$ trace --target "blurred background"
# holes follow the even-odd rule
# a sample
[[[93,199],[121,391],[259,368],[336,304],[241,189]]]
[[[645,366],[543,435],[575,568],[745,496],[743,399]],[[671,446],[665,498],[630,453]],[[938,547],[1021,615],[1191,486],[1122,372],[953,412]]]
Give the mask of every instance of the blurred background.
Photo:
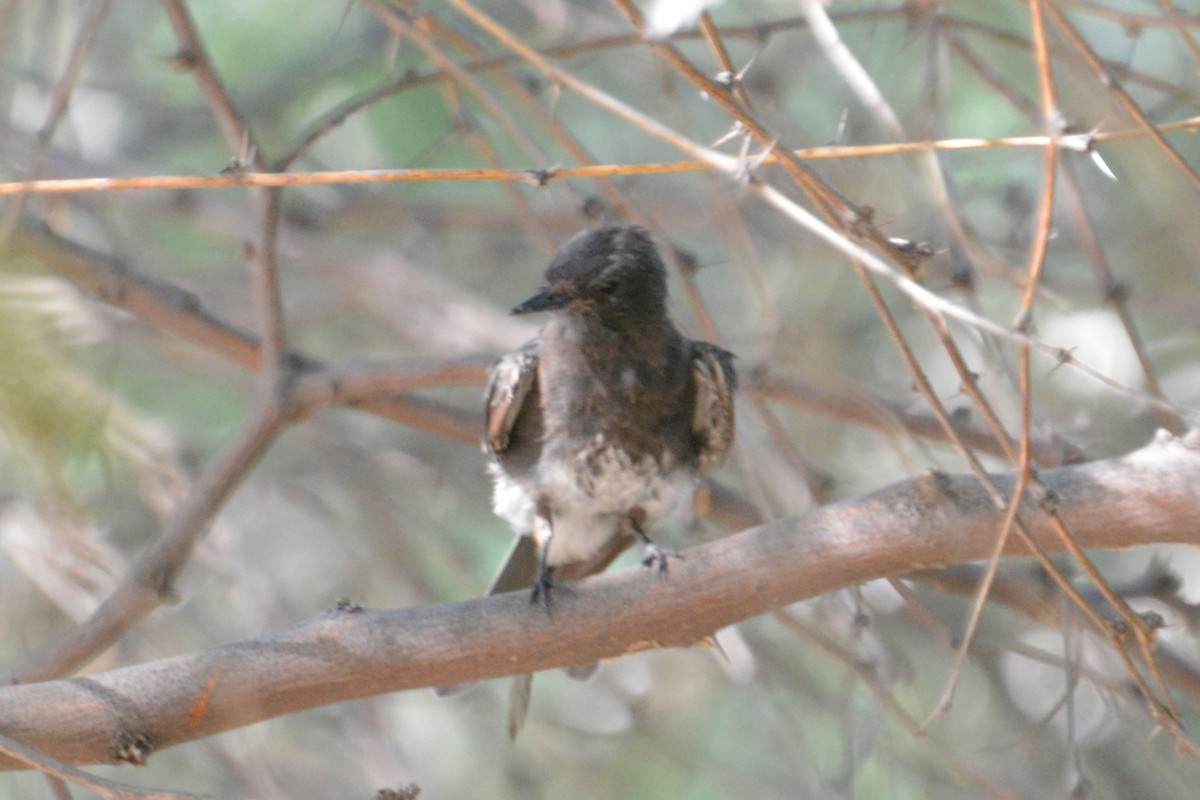
[[[512,539],[494,515],[476,434],[485,365],[535,334],[537,321],[506,314],[536,288],[552,252],[581,227],[637,219],[675,248],[671,305],[683,331],[734,350],[743,382],[736,453],[715,477],[761,519],[778,518],[936,469],[966,472],[963,455],[947,445],[852,264],[762,200],[754,183],[775,186],[804,205],[804,195],[733,128],[731,117],[652,50],[615,6],[600,0],[477,0],[474,5],[568,73],[699,144],[745,157],[743,178],[704,169],[530,182],[431,180],[290,187],[283,195],[277,255],[289,351],[376,377],[374,401],[409,391],[403,419],[334,403],[285,430],[224,504],[176,583],[181,602],[155,611],[86,668],[92,672],[214,646],[294,624],[347,599],[371,608],[411,607],[479,596]],[[415,783],[424,797],[1186,797],[1200,784],[1200,763],[1160,735],[1119,660],[1030,560],[1001,566],[1001,592],[985,608],[951,708],[917,733],[945,690],[979,576],[971,566],[843,591],[744,623],[722,636],[725,658],[702,650],[646,652],[608,663],[587,683],[553,672],[538,676],[528,725],[515,744],[506,738],[504,680],[443,698],[422,690],[321,708],[156,753],[146,768],[92,768],[119,781],[233,797],[365,797]],[[196,78],[168,14],[181,2],[0,1],[0,176],[4,179],[210,175],[263,163],[273,171],[451,168],[540,169],[685,161],[689,156],[519,59],[452,3],[187,3],[196,31],[253,139],[237,148]],[[178,322],[201,310],[225,327],[259,335],[247,250],[264,232],[247,188],[42,193],[3,198],[0,288],[0,659],[6,671],[82,620],[110,593],[250,414],[258,374],[210,333],[182,334]],[[823,182],[872,215],[878,229],[929,251],[920,279],[932,292],[1007,327],[1019,310],[1047,172],[1041,140],[906,154],[888,144],[1045,134],[1030,4],[989,0],[809,3],[729,0],[708,10],[754,114],[788,148],[884,146],[869,154],[845,149],[808,162]],[[1200,13],[1193,2],[1062,2],[1045,19],[1061,131],[1100,138],[1060,152],[1048,251],[1032,314],[1034,334],[1134,391],[1120,392],[1042,354],[1033,360],[1033,433],[1040,467],[1117,455],[1146,444],[1157,427],[1194,428],[1200,401],[1200,141]],[[1107,580],[1138,608],[1162,613],[1170,683],[1185,724],[1198,727],[1200,559],[1192,548],[1163,546],[1094,555]],[[883,281],[877,285],[926,378],[964,432],[987,431],[924,312]],[[982,391],[1012,434],[1021,422],[1015,348],[955,322],[950,329]],[[658,31],[709,77],[728,71],[698,30],[698,8],[644,4]],[[167,299],[157,315],[102,284],[101,273],[153,288]],[[0,773],[0,797],[51,797],[43,777]],[[973,441],[988,469],[1012,470],[985,433]],[[1171,151],[1141,129],[1135,113],[1164,128]],[[730,533],[729,521],[703,522],[699,539]]]

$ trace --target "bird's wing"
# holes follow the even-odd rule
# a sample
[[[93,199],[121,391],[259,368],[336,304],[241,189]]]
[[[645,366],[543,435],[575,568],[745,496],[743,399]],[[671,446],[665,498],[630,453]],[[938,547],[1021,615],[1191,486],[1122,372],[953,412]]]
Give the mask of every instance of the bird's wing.
[[[485,396],[485,417],[484,448],[514,480],[527,468],[534,468],[540,447],[541,429],[539,402],[537,341],[533,340],[519,349],[501,357],[491,368]],[[538,565],[537,545],[529,535],[518,535],[507,557],[488,590],[489,595],[531,587],[536,580]]]
[[[698,445],[698,464],[701,471],[723,460],[733,441],[735,427],[733,397],[737,387],[737,376],[733,366],[733,354],[719,347],[705,342],[692,342],[692,376],[695,391],[692,421],[692,431]]]
[[[500,454],[509,449],[514,430],[532,395],[536,398],[536,391],[538,367],[537,343],[535,339],[517,350],[503,356],[491,367],[486,391],[484,447],[489,453]]]

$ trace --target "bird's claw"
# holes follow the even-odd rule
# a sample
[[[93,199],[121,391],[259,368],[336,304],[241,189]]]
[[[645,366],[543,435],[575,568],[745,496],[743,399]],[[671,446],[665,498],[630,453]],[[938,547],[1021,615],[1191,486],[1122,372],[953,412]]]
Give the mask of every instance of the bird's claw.
[[[562,593],[573,594],[572,590],[563,584],[553,580],[550,569],[546,569],[539,574],[532,587],[530,598],[531,604],[543,607],[548,614],[551,610],[551,591]]]
[[[664,573],[668,570],[669,559],[676,558],[683,558],[676,551],[662,548],[651,542],[646,545],[642,562],[644,566],[660,574]]]

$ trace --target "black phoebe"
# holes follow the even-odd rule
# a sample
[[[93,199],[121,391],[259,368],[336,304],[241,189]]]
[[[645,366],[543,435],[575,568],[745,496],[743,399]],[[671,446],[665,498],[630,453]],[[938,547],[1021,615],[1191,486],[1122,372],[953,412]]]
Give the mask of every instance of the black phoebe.
[[[726,455],[734,435],[733,393],[737,383],[730,352],[711,344],[682,337],[667,313],[666,271],[649,232],[635,225],[581,232],[557,253],[545,273],[545,286],[512,313],[551,312],[537,338],[493,364],[486,396],[485,448],[494,482],[494,509],[519,535],[488,594],[532,587],[532,600],[549,606],[551,589],[561,581],[578,579],[602,571],[636,539],[646,544],[645,565],[665,571],[669,554],[654,544],[647,535],[660,521],[689,512],[701,472]],[[509,733],[520,728],[528,702],[528,675],[515,684]]]

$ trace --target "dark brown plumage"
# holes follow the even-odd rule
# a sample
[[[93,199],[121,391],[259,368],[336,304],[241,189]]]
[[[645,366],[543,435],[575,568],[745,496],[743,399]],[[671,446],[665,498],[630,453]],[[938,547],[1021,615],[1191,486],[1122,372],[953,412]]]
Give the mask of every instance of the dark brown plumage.
[[[733,394],[737,383],[730,353],[716,346],[683,338],[667,314],[666,271],[649,232],[635,225],[582,232],[571,240],[550,262],[542,290],[515,308],[513,313],[550,312],[537,338],[495,362],[487,389],[484,447],[495,484],[494,507],[520,535],[488,593],[532,587],[532,598],[548,605],[553,585],[600,572],[636,539],[646,544],[646,565],[665,570],[669,554],[652,543],[648,535],[662,520],[689,513],[700,473],[726,455],[734,435]],[[510,729],[514,735],[523,720],[529,685],[527,678],[516,685]]]

